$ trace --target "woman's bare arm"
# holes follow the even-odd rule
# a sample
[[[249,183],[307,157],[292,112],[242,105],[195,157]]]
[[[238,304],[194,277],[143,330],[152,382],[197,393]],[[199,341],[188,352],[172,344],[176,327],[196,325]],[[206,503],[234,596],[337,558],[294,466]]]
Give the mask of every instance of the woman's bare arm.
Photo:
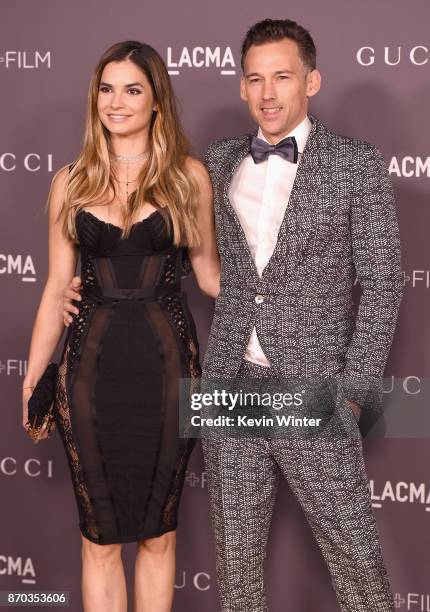
[[[75,244],[64,236],[61,230],[62,219],[56,220],[62,205],[64,193],[68,178],[68,167],[63,167],[53,178],[49,195],[49,223],[48,227],[49,267],[48,276],[35,319],[30,344],[27,372],[24,380],[23,387],[34,387],[46,368],[64,331],[63,320],[63,290],[75,273],[78,256],[78,251]]]
[[[188,165],[196,180],[199,188],[199,193],[197,217],[198,225],[201,237],[201,244],[197,247],[189,248],[189,258],[200,289],[206,294],[214,298],[218,296],[220,289],[220,262],[219,255],[216,243],[213,204],[213,196],[211,182],[205,166],[199,161],[189,157]]]

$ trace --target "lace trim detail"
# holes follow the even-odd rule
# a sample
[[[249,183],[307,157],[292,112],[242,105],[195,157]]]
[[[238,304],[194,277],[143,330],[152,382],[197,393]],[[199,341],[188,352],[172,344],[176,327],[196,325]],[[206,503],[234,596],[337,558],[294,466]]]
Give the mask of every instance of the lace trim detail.
[[[70,345],[67,344],[62,361],[59,366],[56,387],[56,423],[66,449],[67,458],[75,493],[77,499],[80,519],[80,524],[85,526],[86,531],[94,538],[98,539],[98,532],[87,488],[73,436],[70,416],[68,392],[67,387],[68,370],[70,366],[70,358],[71,352]]]
[[[177,459],[175,472],[173,478],[171,491],[163,511],[163,527],[174,528],[175,524],[176,510],[179,503],[179,498],[181,494],[186,473],[186,467],[196,440],[191,438],[184,438],[182,449]],[[190,389],[190,395],[198,391],[201,374],[202,370],[199,361],[199,354],[198,349],[193,339],[189,338],[190,359],[189,360],[189,371],[191,380]]]
[[[174,251],[169,251],[165,256],[160,282],[163,284],[173,284],[177,282],[177,270],[178,252],[176,248]]]
[[[163,297],[163,300],[170,316],[181,339],[181,340],[186,341],[189,336],[188,324],[184,312],[180,296],[174,294]]]
[[[82,255],[81,267],[82,281],[85,286],[95,286],[97,278],[96,277],[96,273],[93,260],[91,257]]]
[[[79,313],[80,314],[74,315],[74,318],[72,330],[69,342],[70,348],[70,361],[74,366],[80,354],[80,350],[82,345],[82,340],[87,331],[91,316],[90,316],[95,307],[96,303],[95,301],[85,297],[83,297],[82,301],[78,303]]]
[[[191,263],[189,257],[187,249],[184,249],[183,252],[182,264],[181,273],[181,277],[183,278],[187,276],[191,273],[192,269]]]

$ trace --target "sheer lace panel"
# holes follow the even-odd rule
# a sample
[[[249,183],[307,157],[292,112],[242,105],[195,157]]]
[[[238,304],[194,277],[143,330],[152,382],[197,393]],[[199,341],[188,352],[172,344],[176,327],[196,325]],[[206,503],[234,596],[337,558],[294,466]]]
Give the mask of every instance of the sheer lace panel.
[[[73,364],[79,355],[82,344],[82,339],[87,331],[91,319],[91,315],[96,305],[96,300],[83,296],[82,301],[78,302],[79,314],[75,315],[72,331],[70,338],[70,358]]]
[[[83,350],[77,366],[76,376],[73,384],[72,413],[73,425],[77,438],[81,442],[78,447],[81,466],[85,479],[92,494],[91,500],[93,512],[100,530],[98,537],[98,543],[103,544],[105,539],[112,540],[118,535],[118,527],[112,497],[97,433],[97,407],[94,401],[94,387],[97,376],[97,358],[100,352],[106,330],[113,312],[113,308],[97,308],[91,318],[91,325],[85,338]]]
[[[80,523],[84,526],[86,531],[94,538],[98,539],[98,532],[89,495],[82,471],[80,461],[73,436],[71,423],[67,385],[70,351],[70,347],[67,345],[61,362],[59,366],[56,388],[56,423],[65,447],[70,471],[73,483],[79,511]]]
[[[172,294],[164,297],[163,301],[165,304],[169,314],[173,321],[176,329],[178,333],[182,340],[188,340],[189,334],[187,320],[185,316],[182,304],[181,298],[176,294]]]
[[[177,512],[177,508],[183,485],[186,472],[186,466],[195,443],[195,439],[186,438],[187,430],[183,432],[184,437],[181,441],[170,491],[164,507],[163,516],[163,523],[170,528],[174,528]],[[189,339],[190,357],[188,364],[189,368],[189,377],[191,378],[190,395],[198,391],[201,372],[201,368],[199,362],[199,352],[197,347],[192,338]]]
[[[99,282],[101,286],[108,287],[113,287],[117,285],[116,277],[115,272],[112,265],[111,259],[107,257],[101,257],[97,259],[96,266],[97,273],[99,278]]]
[[[182,366],[179,353],[177,349],[177,340],[173,330],[159,304],[155,302],[149,302],[146,306],[146,311],[153,327],[154,332],[160,344],[160,351],[163,356],[164,368],[164,395],[161,407],[163,427],[159,444],[156,468],[153,478],[151,496],[145,521],[145,530],[154,531],[162,531],[164,527],[164,510],[161,518],[157,507],[160,499],[169,499],[173,473],[172,466],[176,466],[178,441],[178,417],[172,418],[172,415],[177,415],[177,410],[179,395],[179,379],[182,373]]]

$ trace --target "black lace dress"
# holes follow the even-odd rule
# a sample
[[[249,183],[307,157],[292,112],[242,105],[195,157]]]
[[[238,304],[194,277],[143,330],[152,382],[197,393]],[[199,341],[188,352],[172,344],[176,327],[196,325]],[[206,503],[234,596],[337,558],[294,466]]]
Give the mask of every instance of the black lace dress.
[[[178,507],[187,463],[195,440],[178,436],[179,377],[197,379],[201,374],[195,326],[180,286],[184,262],[184,249],[173,246],[162,212],[157,211],[134,225],[129,238],[121,239],[121,228],[104,222],[87,210],[78,212],[76,223],[81,257],[82,301],[77,303],[80,311],[69,328],[62,353],[56,392],[56,423],[66,451],[79,513],[79,526],[82,534],[93,542],[102,544],[131,542],[160,535],[176,528]]]

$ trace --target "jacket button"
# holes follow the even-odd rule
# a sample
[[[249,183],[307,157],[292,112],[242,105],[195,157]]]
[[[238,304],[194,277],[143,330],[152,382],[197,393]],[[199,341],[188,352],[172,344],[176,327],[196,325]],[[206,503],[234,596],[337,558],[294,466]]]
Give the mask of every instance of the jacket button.
[[[264,300],[264,296],[259,294],[258,293],[255,297],[255,301],[257,304],[261,304]]]

